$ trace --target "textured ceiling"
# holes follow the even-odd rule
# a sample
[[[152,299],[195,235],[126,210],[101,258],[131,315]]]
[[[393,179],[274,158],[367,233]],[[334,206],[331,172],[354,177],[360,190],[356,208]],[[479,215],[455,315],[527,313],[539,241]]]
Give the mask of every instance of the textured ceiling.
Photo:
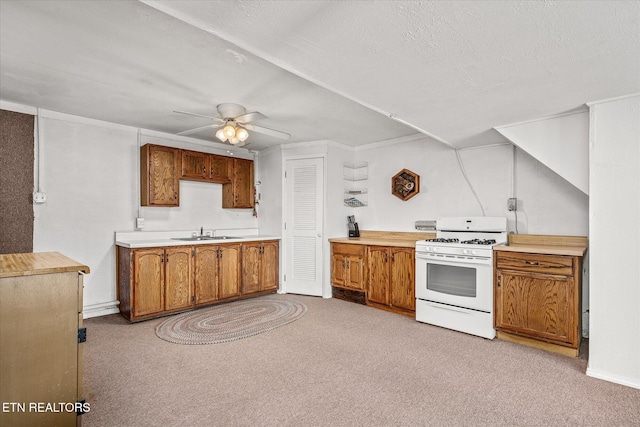
[[[257,124],[291,133],[291,142],[329,139],[353,146],[410,135],[419,130],[458,148],[504,141],[493,127],[574,110],[586,102],[640,92],[640,2],[532,2],[302,1],[89,1],[22,2],[0,1],[0,99],[160,131],[175,133],[206,124],[206,119],[175,114],[174,109],[214,116],[216,103],[235,102],[270,116]],[[283,142],[275,138],[251,133],[249,148],[261,149]],[[212,140],[212,133],[205,132],[192,136]]]

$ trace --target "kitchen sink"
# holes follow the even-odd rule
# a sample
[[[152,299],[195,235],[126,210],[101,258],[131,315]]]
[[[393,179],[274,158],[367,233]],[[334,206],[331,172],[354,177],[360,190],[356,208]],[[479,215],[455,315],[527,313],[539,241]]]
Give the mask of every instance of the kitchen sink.
[[[242,237],[228,236],[194,236],[192,237],[176,238],[172,238],[172,240],[191,241],[195,241],[216,240],[235,239],[239,239]]]

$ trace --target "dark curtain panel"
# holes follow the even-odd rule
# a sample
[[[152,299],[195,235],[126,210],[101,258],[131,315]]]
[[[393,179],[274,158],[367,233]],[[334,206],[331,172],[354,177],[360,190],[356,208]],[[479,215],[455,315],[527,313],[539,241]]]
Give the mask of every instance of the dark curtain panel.
[[[32,194],[34,186],[34,116],[4,110],[0,110],[0,253],[21,253],[33,251],[33,237],[34,215],[32,200]]]

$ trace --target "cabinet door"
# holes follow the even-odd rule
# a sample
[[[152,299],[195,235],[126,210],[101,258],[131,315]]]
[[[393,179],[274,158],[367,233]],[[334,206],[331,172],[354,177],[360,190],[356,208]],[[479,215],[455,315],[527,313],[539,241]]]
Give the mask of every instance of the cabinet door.
[[[262,247],[262,281],[261,290],[265,291],[270,290],[277,290],[279,286],[279,243],[276,241],[270,241],[268,242],[263,242]]]
[[[331,282],[334,286],[338,286],[343,287],[346,285],[346,257],[341,254],[332,254],[331,261]]]
[[[242,243],[242,295],[258,292],[261,290],[261,250],[262,248],[261,243],[258,242]]]
[[[345,286],[349,287],[354,289],[363,290],[364,284],[364,261],[362,256],[350,255],[346,257],[346,281]]]
[[[155,248],[153,249],[143,249],[134,251],[134,274],[132,316],[141,316],[164,311],[164,248]]]
[[[151,145],[146,145],[141,148],[141,204],[144,206],[179,206],[179,199],[180,155],[179,149],[170,147]]]
[[[253,182],[253,160],[233,158],[233,170],[231,182],[223,185],[223,208],[252,208],[254,205]]]
[[[238,242],[237,244],[228,244],[219,246],[219,252],[220,256],[219,261],[218,282],[219,298],[222,299],[237,296],[240,294],[241,264],[241,246]]]
[[[390,304],[394,307],[412,311],[415,311],[415,263],[414,259],[415,255],[415,250],[411,248],[392,247],[390,250],[391,255],[390,276]]]
[[[232,169],[233,165],[232,158],[224,156],[210,154],[209,157],[209,179],[213,182],[222,183],[226,183],[230,182],[231,178]]]
[[[193,180],[208,180],[209,176],[209,154],[186,150],[181,150],[181,178]]]
[[[197,246],[195,249],[194,269],[195,267],[195,304],[201,304],[211,302],[218,299],[218,288],[217,284],[218,278],[218,246]]]
[[[389,303],[389,249],[385,247],[369,246],[367,250],[368,270],[368,286],[367,301],[388,305]]]
[[[165,248],[165,310],[171,310],[190,307],[193,303],[192,260],[192,253],[193,247],[187,247]]]
[[[507,332],[513,332],[523,335],[540,338],[548,341],[575,345],[578,341],[578,323],[572,314],[575,310],[574,286],[573,279],[569,277],[521,272],[498,270],[496,276],[496,327]]]

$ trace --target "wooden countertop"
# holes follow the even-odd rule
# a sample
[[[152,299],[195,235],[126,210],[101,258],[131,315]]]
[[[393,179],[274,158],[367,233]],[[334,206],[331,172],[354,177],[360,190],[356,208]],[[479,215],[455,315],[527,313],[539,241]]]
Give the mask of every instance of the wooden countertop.
[[[57,252],[44,252],[40,253],[0,254],[0,278],[7,277],[23,276],[78,271],[88,274],[90,271],[89,267],[81,264]]]
[[[340,243],[362,245],[388,246],[401,247],[406,247],[415,248],[416,241],[434,238],[435,236],[435,232],[400,232],[374,231],[360,230],[360,238],[350,238],[346,237],[340,238],[330,238],[328,242],[335,243]]]
[[[494,251],[502,251],[545,254],[556,255],[579,256],[584,256],[588,246],[588,241],[586,237],[582,236],[561,236],[539,235],[514,235],[509,235],[509,241],[508,245],[497,245],[493,246]]]

